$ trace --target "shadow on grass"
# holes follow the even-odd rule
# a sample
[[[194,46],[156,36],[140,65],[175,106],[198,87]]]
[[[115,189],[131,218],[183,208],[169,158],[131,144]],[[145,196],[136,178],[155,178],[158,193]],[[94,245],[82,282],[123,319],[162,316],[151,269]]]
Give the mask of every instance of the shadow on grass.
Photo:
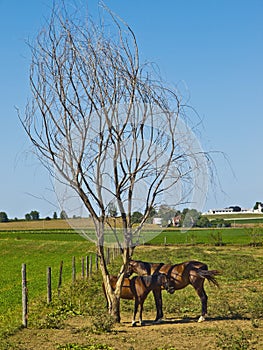
[[[179,324],[191,324],[189,323],[195,324],[199,324],[198,321],[199,317],[192,317],[180,319],[170,318],[169,317],[157,322],[155,322],[151,320],[143,320],[143,325],[141,326],[152,326],[167,325],[172,324],[170,325]],[[242,320],[249,321],[252,320],[248,317],[244,317],[240,315],[233,315],[231,316],[224,316],[210,317],[206,317],[205,321],[199,323],[217,322],[216,321]],[[129,322],[125,322],[123,323],[127,323]],[[139,325],[138,322],[137,325]]]

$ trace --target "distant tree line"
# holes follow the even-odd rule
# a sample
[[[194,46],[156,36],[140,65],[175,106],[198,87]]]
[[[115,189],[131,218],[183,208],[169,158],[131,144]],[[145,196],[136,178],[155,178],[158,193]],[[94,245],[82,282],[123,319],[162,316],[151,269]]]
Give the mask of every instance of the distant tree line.
[[[37,210],[33,210],[29,213],[26,213],[24,219],[20,219],[21,220],[32,221],[40,220],[40,214]],[[18,221],[19,220],[18,218],[10,219],[8,216],[6,212],[0,212],[0,222]],[[60,219],[67,219],[68,217],[67,213],[63,210],[60,213]],[[43,218],[43,219],[48,220],[54,219],[54,220],[58,219],[58,215],[57,212],[54,212],[52,218],[48,217]]]
[[[0,222],[8,222],[8,217],[6,213],[4,212],[0,212]]]
[[[209,227],[228,227],[232,225],[227,222],[222,218],[218,218],[213,220],[210,220],[200,212],[195,209],[186,208],[181,211],[174,208],[168,205],[161,205],[158,210],[152,207],[150,215],[147,222],[152,222],[154,217],[158,217],[162,219],[162,225],[167,227],[171,226],[184,227],[198,227],[202,228]],[[33,210],[29,213],[25,214],[25,220],[27,221],[40,220],[40,214],[37,210]],[[108,210],[108,216],[117,218],[118,214],[117,208],[114,204],[110,203]],[[138,211],[134,211],[131,218],[133,223],[135,224],[140,222],[144,214]],[[0,212],[0,222],[6,222],[10,221],[6,212]],[[61,219],[68,219],[69,217],[65,210],[61,210],[59,217]],[[54,212],[52,218],[48,217],[44,218],[45,220],[58,219],[58,216],[57,212]],[[253,209],[258,209],[259,205],[263,208],[263,202],[256,202]],[[241,211],[241,208],[237,206],[232,206],[233,211],[237,212]],[[77,216],[73,215],[73,218],[78,218]],[[12,220],[19,220],[16,218]],[[173,220],[176,218],[175,222]],[[263,212],[263,209],[260,210]]]

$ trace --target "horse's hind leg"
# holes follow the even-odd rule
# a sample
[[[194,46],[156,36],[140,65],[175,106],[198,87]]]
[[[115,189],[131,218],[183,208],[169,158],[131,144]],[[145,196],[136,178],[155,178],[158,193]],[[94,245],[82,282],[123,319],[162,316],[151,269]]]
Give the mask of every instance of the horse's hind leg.
[[[198,322],[203,322],[207,313],[207,302],[208,298],[203,287],[202,285],[202,287],[196,290],[199,297],[201,301],[202,309],[202,313],[198,320]]]
[[[196,277],[194,281],[191,281],[191,283],[196,291],[201,301],[202,308],[202,312],[200,318],[199,316],[198,322],[203,322],[207,313],[207,304],[208,298],[206,292],[205,294],[204,285],[204,279],[200,277]]]

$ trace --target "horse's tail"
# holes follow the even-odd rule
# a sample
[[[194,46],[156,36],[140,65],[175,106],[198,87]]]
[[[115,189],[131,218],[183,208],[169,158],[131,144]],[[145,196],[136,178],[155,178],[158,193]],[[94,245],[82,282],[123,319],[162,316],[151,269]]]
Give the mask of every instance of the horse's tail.
[[[216,276],[220,274],[220,271],[216,270],[208,270],[198,269],[198,271],[197,272],[200,277],[206,279],[210,282],[211,282],[218,287],[219,287],[219,285],[215,277]]]

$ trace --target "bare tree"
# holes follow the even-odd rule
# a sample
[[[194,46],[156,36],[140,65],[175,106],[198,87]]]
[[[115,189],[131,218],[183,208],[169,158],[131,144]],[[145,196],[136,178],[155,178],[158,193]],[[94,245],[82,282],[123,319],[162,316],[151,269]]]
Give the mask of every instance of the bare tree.
[[[32,54],[30,77],[32,97],[27,105],[24,116],[19,118],[34,147],[39,158],[50,173],[75,191],[92,218],[95,226],[97,249],[100,260],[100,266],[111,313],[119,322],[120,290],[127,267],[134,248],[140,239],[140,231],[156,203],[161,201],[162,194],[175,190],[175,186],[180,184],[181,192],[176,196],[174,192],[174,205],[185,201],[185,193],[190,193],[195,185],[192,181],[194,171],[202,171],[205,153],[200,159],[200,151],[189,145],[189,133],[181,130],[179,120],[184,117],[185,109],[175,91],[167,87],[156,75],[152,65],[140,63],[138,46],[135,35],[131,28],[107,9],[107,15],[111,21],[109,26],[104,23],[97,25],[89,19],[81,20],[81,16],[71,16],[65,8],[58,10],[55,6],[46,28],[39,32],[37,39],[30,46]],[[105,232],[108,221],[108,211],[113,202],[121,216],[121,232],[112,231],[121,249],[123,261],[115,291],[111,288],[109,281],[109,273],[104,254]],[[136,227],[132,226],[131,216],[139,200],[143,205],[141,223]]]

